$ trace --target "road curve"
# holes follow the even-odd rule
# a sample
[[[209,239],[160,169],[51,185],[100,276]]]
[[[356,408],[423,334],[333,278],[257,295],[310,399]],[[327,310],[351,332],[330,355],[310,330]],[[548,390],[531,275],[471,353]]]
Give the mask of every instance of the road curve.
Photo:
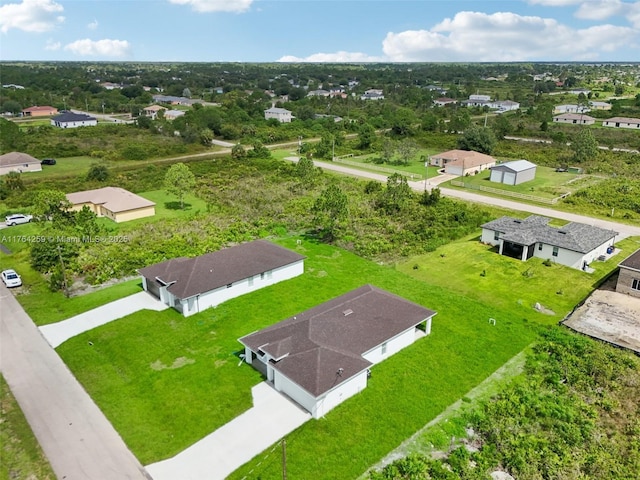
[[[42,336],[36,326],[7,288],[0,283],[0,369],[59,480],[147,480],[152,479],[127,447],[116,431],[59,357]]]

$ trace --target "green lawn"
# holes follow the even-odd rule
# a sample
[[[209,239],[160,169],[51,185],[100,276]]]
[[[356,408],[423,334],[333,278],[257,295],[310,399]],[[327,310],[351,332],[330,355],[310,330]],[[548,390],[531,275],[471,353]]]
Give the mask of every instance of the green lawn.
[[[325,419],[310,421],[288,437],[289,470],[293,478],[313,478],[315,472],[329,472],[322,478],[353,479],[500,367],[535,338],[538,327],[555,324],[561,315],[547,316],[535,311],[529,301],[519,301],[484,302],[455,291],[445,281],[444,288],[407,275],[401,271],[375,264],[339,249],[305,240],[297,247],[295,238],[278,242],[307,256],[305,275],[230,301],[214,309],[186,319],[173,310],[158,313],[141,312],[75,337],[57,350],[142,462],[148,463],[172,456],[250,407],[250,388],[261,380],[260,375],[247,365],[239,365],[237,338],[306,309],[368,282],[438,311],[431,335],[375,367],[367,389],[329,413]],[[575,287],[563,294],[561,304],[552,304],[558,311],[576,304],[597,278],[576,272]],[[553,267],[538,274],[547,280],[541,284],[547,298],[555,295],[567,279]],[[485,250],[486,262],[502,270],[508,284],[519,272],[501,262],[499,256]],[[266,479],[281,476],[277,462],[264,464],[254,474]],[[232,478],[240,478],[257,465],[254,461]],[[484,278],[498,284],[498,272],[491,270]],[[479,275],[471,266],[469,277],[473,283]],[[489,325],[489,318],[498,318],[497,326]]]

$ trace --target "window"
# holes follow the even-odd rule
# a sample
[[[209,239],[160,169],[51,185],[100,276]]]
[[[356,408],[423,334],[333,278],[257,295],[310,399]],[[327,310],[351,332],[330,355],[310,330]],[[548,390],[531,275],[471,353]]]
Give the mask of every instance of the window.
[[[384,342],[381,346],[381,354],[383,354],[383,355],[387,353],[387,342]]]
[[[253,282],[254,282],[253,276],[250,276],[248,279],[248,286],[253,286]]]
[[[494,234],[494,240],[496,240],[496,241],[500,239],[500,233],[497,231],[495,231]]]
[[[640,279],[634,278],[633,280],[632,278],[632,283],[631,288],[634,290],[639,290],[640,292]]]
[[[228,285],[227,283],[226,288],[231,288],[233,284],[231,283],[229,284]]]
[[[543,248],[543,244],[542,243],[538,243],[538,249],[540,252]]]
[[[265,277],[265,273],[264,272],[260,274],[261,281],[262,279],[263,281]]]
[[[268,271],[267,273],[266,271],[267,279],[271,279],[272,277],[272,271]]]
[[[556,246],[553,247],[552,255],[555,257],[559,256],[558,255],[558,251],[560,249]]]

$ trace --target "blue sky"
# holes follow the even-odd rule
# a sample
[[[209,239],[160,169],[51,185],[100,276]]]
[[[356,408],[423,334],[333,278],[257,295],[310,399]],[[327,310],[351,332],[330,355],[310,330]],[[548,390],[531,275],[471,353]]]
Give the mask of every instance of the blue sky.
[[[534,61],[640,61],[640,1],[616,0],[467,0],[72,0],[0,0],[0,60],[126,61],[271,62],[421,62]]]

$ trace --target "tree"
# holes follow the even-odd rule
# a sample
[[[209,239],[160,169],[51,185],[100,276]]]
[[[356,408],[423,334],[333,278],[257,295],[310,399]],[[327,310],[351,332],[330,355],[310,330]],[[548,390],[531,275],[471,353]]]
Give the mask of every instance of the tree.
[[[313,161],[310,157],[302,156],[299,160],[296,165],[296,175],[299,179],[302,184],[309,185],[313,184],[318,174],[318,170],[315,166]]]
[[[237,159],[243,159],[247,157],[247,153],[245,149],[242,145],[238,143],[232,147],[231,154],[232,158]]]
[[[581,163],[594,158],[599,154],[598,144],[590,128],[583,127],[579,132],[571,143],[570,147],[573,152],[573,156],[572,160],[577,163]]]
[[[497,138],[503,139],[507,135],[509,135],[512,131],[512,127],[511,123],[507,117],[503,114],[501,114],[496,117],[492,123],[491,127]]]
[[[469,113],[466,108],[464,109],[458,109],[454,114],[449,123],[447,128],[450,133],[456,133],[464,131],[471,125],[471,118]]]
[[[359,140],[358,148],[362,149],[366,149],[370,148],[373,143],[375,139],[375,129],[371,124],[367,123],[363,123],[360,127],[358,133],[358,142]]]
[[[0,153],[6,153],[15,150],[20,146],[22,134],[19,127],[16,123],[7,120],[3,118],[0,118]]]
[[[252,145],[252,149],[248,151],[248,157],[253,158],[262,158],[264,159],[272,157],[269,149],[264,146],[259,140],[255,140]]]
[[[429,111],[423,115],[421,125],[422,130],[430,132],[434,132],[438,131],[439,124],[437,116],[433,112]]]
[[[411,140],[406,139],[402,141],[398,144],[397,151],[402,163],[407,166],[410,162],[410,161],[415,155],[418,149],[416,143]]]
[[[312,211],[314,214],[314,223],[320,227],[325,238],[330,241],[334,239],[337,228],[340,222],[344,220],[348,214],[348,200],[347,196],[337,185],[333,184],[326,188],[315,201]]]
[[[397,173],[395,173],[388,177],[386,188],[382,191],[378,201],[378,206],[388,213],[396,213],[402,210],[406,204],[413,196],[413,192],[409,186],[406,177]]]
[[[389,163],[396,151],[396,143],[392,140],[388,138],[384,138],[382,148],[382,157],[386,163]]]
[[[102,182],[106,181],[109,177],[110,173],[108,169],[105,165],[96,163],[91,166],[87,174],[86,179],[89,181],[93,181]]]
[[[170,167],[166,174],[164,182],[167,193],[178,197],[180,201],[181,209],[184,209],[184,195],[192,190],[195,186],[196,182],[194,174],[191,171],[188,166],[183,163],[176,163]]]
[[[13,171],[5,175],[4,179],[5,185],[5,189],[13,191],[24,191],[25,187],[20,173]]]
[[[72,205],[61,190],[41,190],[36,193],[33,204],[33,208],[34,216],[41,220],[50,220],[55,223],[70,224],[74,214],[70,210]]]
[[[491,129],[483,127],[472,126],[465,131],[464,134],[459,137],[457,143],[459,149],[471,151],[475,151],[489,155],[492,152],[496,145],[497,141]]]

